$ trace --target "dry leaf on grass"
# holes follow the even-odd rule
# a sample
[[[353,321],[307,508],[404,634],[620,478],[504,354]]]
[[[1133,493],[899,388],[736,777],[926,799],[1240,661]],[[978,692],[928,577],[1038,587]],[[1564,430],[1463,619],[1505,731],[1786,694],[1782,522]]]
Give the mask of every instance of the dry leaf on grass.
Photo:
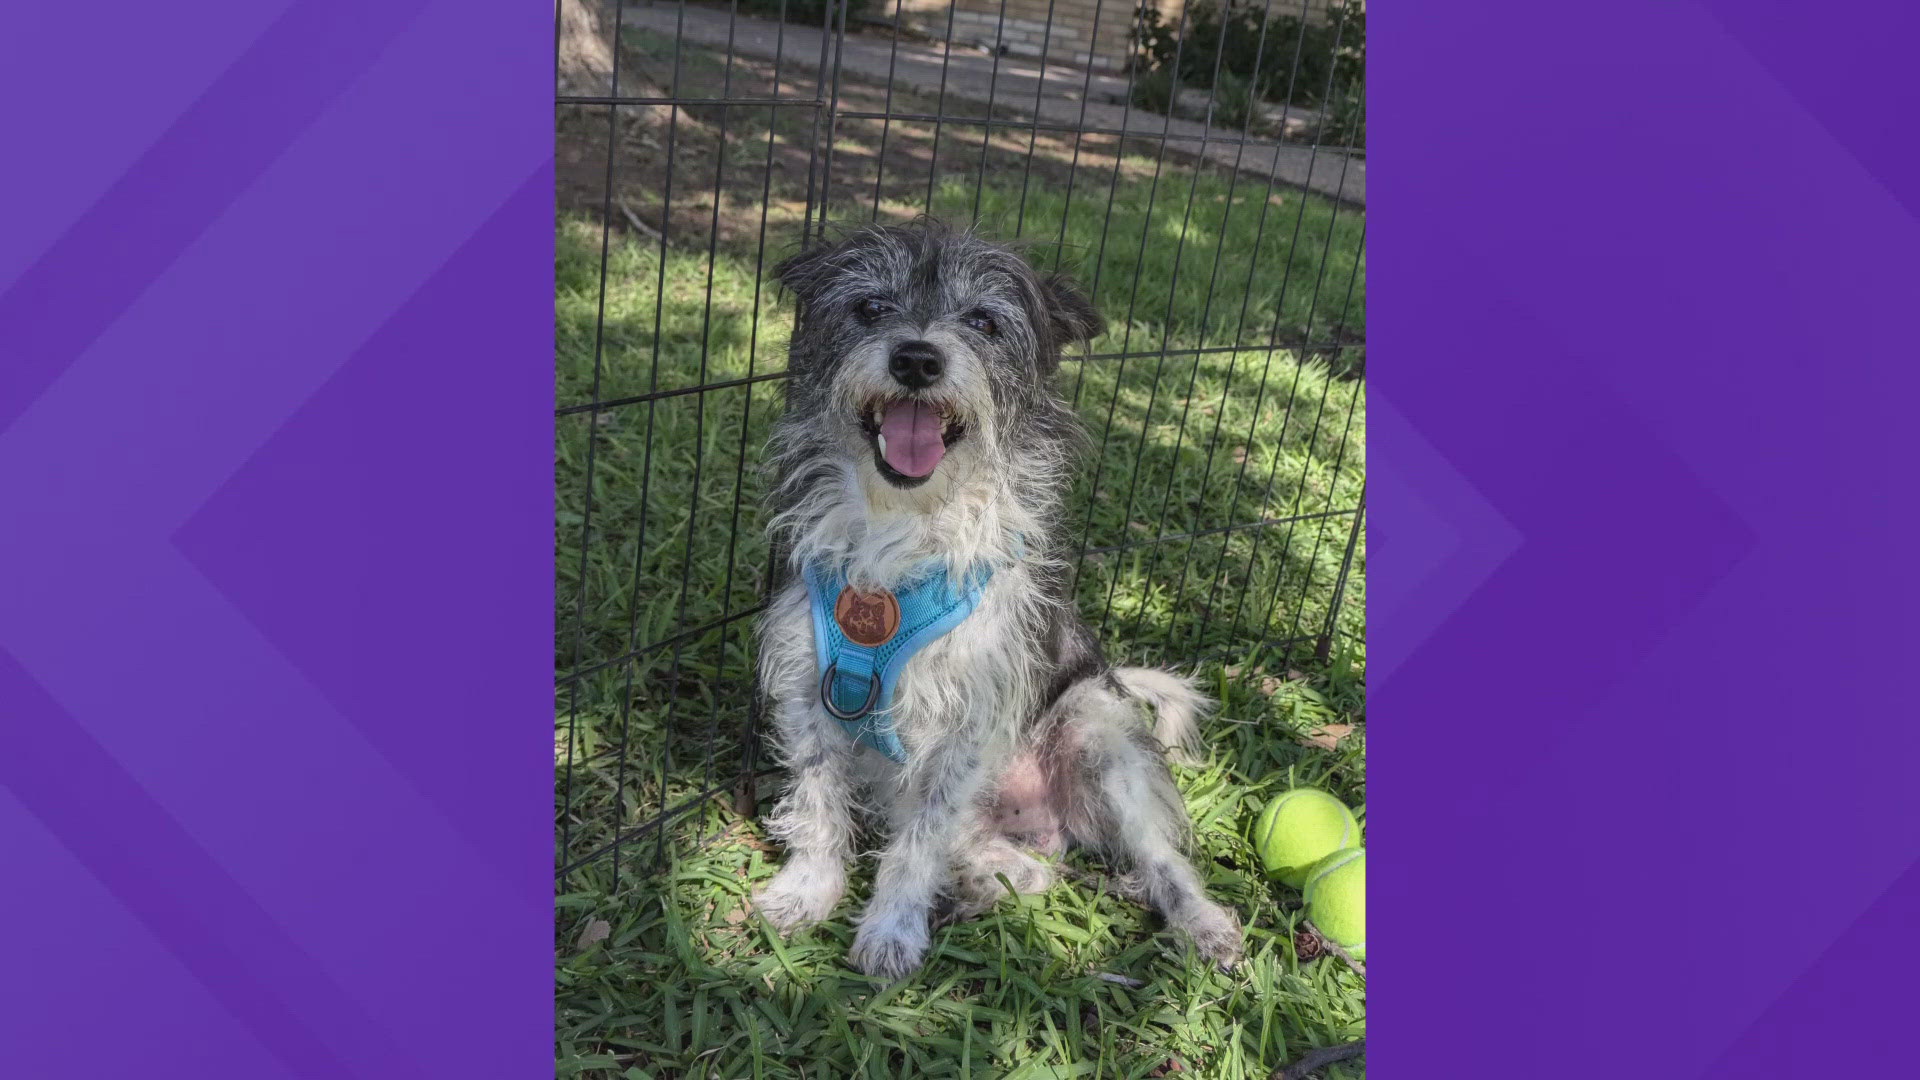
[[[589,921],[583,929],[578,939],[578,947],[584,949],[610,937],[611,931],[610,923],[606,920],[595,919]]]
[[[1279,676],[1264,676],[1261,680],[1259,685],[1262,692],[1268,695],[1272,695],[1278,692],[1288,682],[1298,682],[1305,683],[1308,679],[1307,674],[1295,669],[1289,669],[1283,678]]]
[[[1298,740],[1305,746],[1321,748],[1330,751],[1336,749],[1340,741],[1352,732],[1353,726],[1349,724],[1327,724],[1310,732]]]

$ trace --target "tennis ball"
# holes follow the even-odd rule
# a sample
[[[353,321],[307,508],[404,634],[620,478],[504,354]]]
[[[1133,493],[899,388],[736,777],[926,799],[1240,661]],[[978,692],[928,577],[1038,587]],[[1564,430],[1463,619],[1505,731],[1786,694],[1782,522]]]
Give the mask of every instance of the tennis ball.
[[[1354,847],[1360,843],[1360,830],[1350,810],[1336,798],[1317,788],[1293,788],[1268,803],[1258,819],[1253,832],[1253,844],[1270,876],[1299,889],[1314,863],[1336,850]]]
[[[1308,916],[1323,937],[1341,946],[1355,960],[1364,962],[1366,950],[1365,849],[1356,848],[1336,852],[1325,857],[1312,868],[1304,890]]]

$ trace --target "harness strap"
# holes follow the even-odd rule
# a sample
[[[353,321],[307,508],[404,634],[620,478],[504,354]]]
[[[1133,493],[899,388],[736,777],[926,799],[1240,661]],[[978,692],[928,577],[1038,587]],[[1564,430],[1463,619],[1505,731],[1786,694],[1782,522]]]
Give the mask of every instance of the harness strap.
[[[976,566],[959,584],[951,581],[943,563],[931,565],[889,593],[865,593],[848,587],[843,571],[811,563],[803,569],[810,597],[821,703],[851,737],[903,764],[907,757],[890,714],[894,688],[901,670],[912,656],[962,622],[975,609],[993,572],[989,565]]]

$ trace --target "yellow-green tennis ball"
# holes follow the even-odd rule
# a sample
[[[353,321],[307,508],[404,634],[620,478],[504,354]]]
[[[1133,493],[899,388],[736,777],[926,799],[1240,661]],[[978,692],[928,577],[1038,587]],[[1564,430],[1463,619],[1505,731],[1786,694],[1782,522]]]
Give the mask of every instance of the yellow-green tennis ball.
[[[1256,821],[1252,841],[1269,875],[1297,889],[1305,882],[1308,872],[1318,860],[1337,850],[1355,847],[1360,844],[1360,830],[1350,810],[1334,796],[1315,788],[1293,788],[1270,802]]]
[[[1365,961],[1366,947],[1365,850],[1357,848],[1333,853],[1312,867],[1304,892],[1309,917],[1322,936],[1339,945],[1355,960]]]

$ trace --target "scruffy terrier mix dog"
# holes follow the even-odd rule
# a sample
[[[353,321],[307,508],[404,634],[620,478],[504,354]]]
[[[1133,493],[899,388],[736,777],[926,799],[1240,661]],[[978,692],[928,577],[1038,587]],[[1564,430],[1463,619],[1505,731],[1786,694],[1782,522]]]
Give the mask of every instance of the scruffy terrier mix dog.
[[[776,274],[802,307],[791,350],[787,408],[773,434],[774,542],[794,573],[760,622],[762,676],[791,784],[768,823],[788,853],[782,870],[755,898],[760,911],[783,932],[827,918],[842,895],[863,809],[886,827],[874,894],[860,918],[850,960],[861,971],[894,979],[921,965],[935,920],[977,915],[1006,891],[1042,891],[1053,877],[1046,856],[1083,844],[1125,866],[1124,887],[1190,936],[1202,955],[1228,967],[1241,955],[1237,917],[1205,896],[1201,879],[1182,852],[1190,825],[1164,756],[1190,744],[1207,701],[1186,682],[1161,670],[1110,667],[1068,596],[1061,511],[1078,425],[1050,385],[1064,346],[1091,339],[1103,326],[1091,304],[1062,279],[1041,279],[1018,254],[968,234],[927,224],[867,229],[787,259]]]

